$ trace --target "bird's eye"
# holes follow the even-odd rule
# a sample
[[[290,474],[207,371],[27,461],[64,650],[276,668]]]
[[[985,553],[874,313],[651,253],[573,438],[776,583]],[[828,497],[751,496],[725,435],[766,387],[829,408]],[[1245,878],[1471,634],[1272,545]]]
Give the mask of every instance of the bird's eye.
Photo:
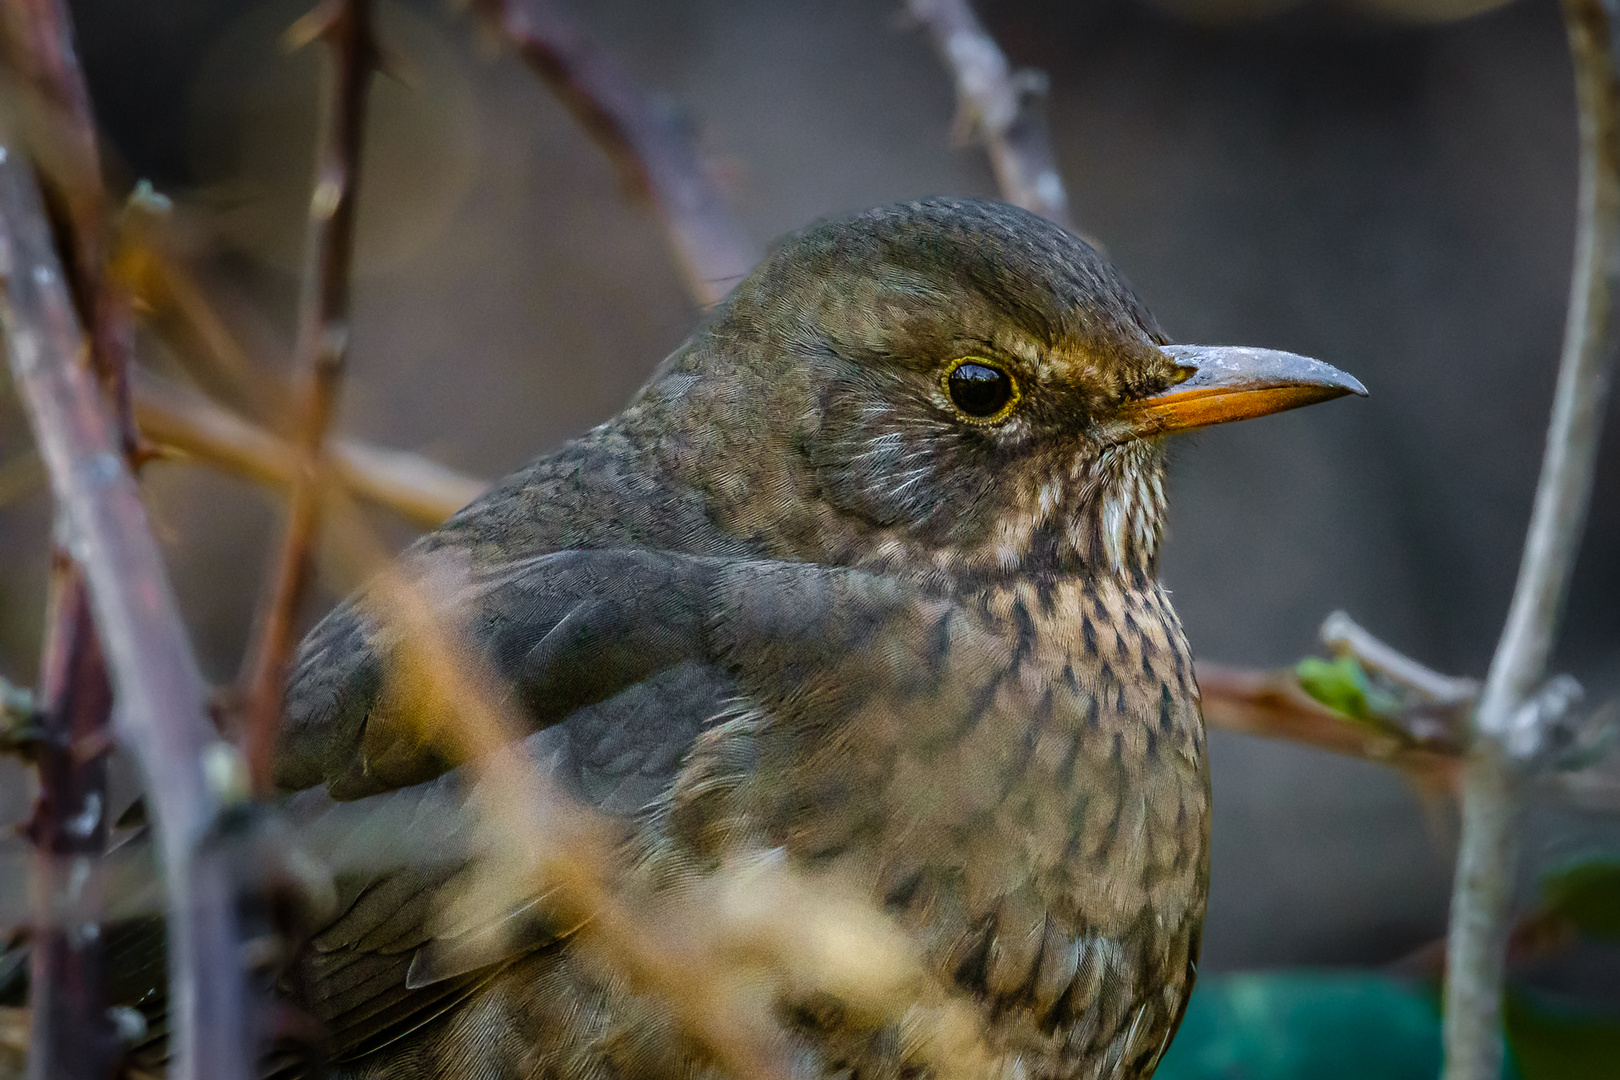
[[[1010,413],[1018,398],[1018,389],[1011,375],[1001,368],[979,358],[967,357],[955,361],[948,369],[944,378],[944,389],[952,402],[965,418],[982,424],[1001,420]]]

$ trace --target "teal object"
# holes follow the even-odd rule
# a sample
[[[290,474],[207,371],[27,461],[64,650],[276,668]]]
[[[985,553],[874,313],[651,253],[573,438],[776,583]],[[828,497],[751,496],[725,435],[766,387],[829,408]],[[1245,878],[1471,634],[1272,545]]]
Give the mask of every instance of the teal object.
[[[1179,1033],[1155,1075],[1160,1080],[1436,1080],[1442,1061],[1438,1006],[1431,992],[1421,985],[1370,973],[1289,972],[1269,974],[1235,974],[1200,978]]]

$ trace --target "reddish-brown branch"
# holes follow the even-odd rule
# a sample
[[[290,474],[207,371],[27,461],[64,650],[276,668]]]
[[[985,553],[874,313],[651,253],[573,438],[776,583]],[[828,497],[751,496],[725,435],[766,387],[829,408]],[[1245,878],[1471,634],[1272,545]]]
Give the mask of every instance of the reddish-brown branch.
[[[72,25],[64,0],[4,0],[8,63],[20,77],[25,94],[22,104],[44,184],[64,211],[71,255],[70,286],[79,306],[82,321],[90,330],[92,362],[112,395],[126,452],[137,464],[141,453],[130,407],[127,373],[132,345],[132,320],[127,296],[107,271],[109,228],[98,136],[84,76],[77,58]]]
[[[85,343],[32,176],[12,147],[0,145],[0,271],[3,275],[3,322],[13,377],[51,481],[68,549],[81,568],[123,720],[121,729],[143,768],[168,890],[173,1066],[168,1074],[178,1080],[236,1080],[248,1074],[242,987],[231,882],[221,853],[208,845],[221,809],[221,792],[205,770],[228,770],[235,756],[218,742],[205,708],[206,691],[174,602],[162,560],[124,456],[116,425],[83,358]]]
[[[293,29],[327,39],[332,57],[329,103],[310,206],[308,246],[296,357],[302,380],[296,438],[297,470],[289,502],[287,526],[258,619],[255,640],[244,665],[245,743],[254,790],[269,791],[274,737],[296,633],[298,612],[311,580],[328,464],[325,443],[342,380],[349,343],[350,275],[366,104],[377,55],[372,29],[371,0],[329,0]]]
[[[41,685],[43,708],[38,759],[39,797],[30,827],[41,869],[34,892],[35,918],[57,917],[37,934],[31,956],[33,1051],[28,1062],[31,1077],[100,1080],[107,1075],[117,1048],[105,1009],[101,936],[85,930],[96,926],[95,898],[60,874],[46,875],[43,868],[70,859],[76,873],[103,851],[106,833],[106,750],[110,745],[111,689],[80,569],[58,550],[52,601],[47,611]],[[6,0],[4,14],[8,60],[19,81],[24,114],[30,121],[37,155],[60,209],[70,260],[68,285],[89,328],[91,361],[113,400],[122,450],[132,463],[138,462],[140,447],[129,403],[128,370],[132,338],[128,299],[107,270],[108,226],[98,140],[87,88],[76,54],[72,24],[63,0]]]
[[[107,835],[106,760],[102,750],[112,703],[111,691],[81,572],[71,561],[59,556],[54,569],[47,644],[40,675],[41,736],[35,761],[39,776],[39,794],[28,830],[36,849],[30,987],[32,1014],[30,1077],[36,1080],[106,1080],[119,1047],[108,1017],[100,936],[84,930],[99,923],[101,903],[90,868],[103,851]]]
[[[1196,665],[1204,716],[1209,725],[1246,734],[1283,739],[1396,767],[1428,789],[1453,790],[1462,760],[1458,747],[1439,743],[1420,743],[1397,733],[1359,724],[1315,701],[1301,689],[1291,670],[1257,671],[1201,662]]]
[[[598,42],[552,0],[474,0],[476,7],[514,47],[615,162],[630,189],[653,204],[661,216],[692,295],[705,305],[716,303],[753,268],[760,254],[724,203],[677,118],[648,95]]]
[[[1072,228],[1065,189],[1053,155],[1044,112],[1046,81],[1044,73],[1028,69],[1013,71],[1002,51],[978,19],[967,0],[909,0],[908,13],[925,27],[942,61],[952,74],[958,101],[958,126],[964,135],[973,134],[984,144],[1002,196],[1009,202],[1035,212],[1067,228]]]

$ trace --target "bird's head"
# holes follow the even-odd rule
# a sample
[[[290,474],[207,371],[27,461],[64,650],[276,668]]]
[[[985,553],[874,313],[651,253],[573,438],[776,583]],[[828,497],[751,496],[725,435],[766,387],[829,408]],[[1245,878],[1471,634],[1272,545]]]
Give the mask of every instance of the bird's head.
[[[1164,510],[1162,436],[1172,431],[1255,416],[1363,390],[1356,380],[1322,363],[1268,350],[1171,346],[1118,272],[1088,244],[1036,215],[1011,206],[973,199],[934,199],[891,207],[816,226],[788,240],[738,287],[707,326],[648,386],[649,400],[682,413],[681,436],[665,446],[672,465],[703,487],[721,526],[781,556],[971,576],[1026,570],[1152,573]]]

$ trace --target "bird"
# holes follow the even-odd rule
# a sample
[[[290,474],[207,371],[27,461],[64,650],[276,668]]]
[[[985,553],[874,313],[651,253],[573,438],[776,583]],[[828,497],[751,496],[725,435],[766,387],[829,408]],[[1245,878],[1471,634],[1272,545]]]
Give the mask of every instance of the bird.
[[[1209,883],[1210,784],[1193,654],[1156,569],[1166,510],[1166,440],[1173,433],[1367,392],[1354,378],[1322,362],[1276,350],[1172,344],[1117,270],[1088,243],[1033,213],[995,201],[941,196],[817,223],[781,242],[665,361],[619,415],[520,469],[404,552],[402,564],[456,581],[469,635],[534,732],[527,745],[563,790],[623,824],[629,847],[679,881],[710,874],[735,850],[769,850],[793,867],[844,874],[913,939],[930,972],[977,1006],[998,1075],[1036,1080],[1148,1078],[1174,1035],[1195,978]],[[691,1076],[708,1068],[698,1049],[635,1029],[647,1012],[628,990],[581,961],[564,926],[522,940],[481,967],[435,971],[430,879],[404,872],[351,890],[309,941],[304,1007],[324,1026],[330,1075],[352,1080],[400,1078]],[[399,641],[352,599],[313,628],[295,657],[276,754],[277,785],[335,800],[378,798],[440,785],[455,762],[414,735],[391,670]],[[904,1032],[800,1001],[781,1002],[798,1072],[814,1078],[927,1076]]]

